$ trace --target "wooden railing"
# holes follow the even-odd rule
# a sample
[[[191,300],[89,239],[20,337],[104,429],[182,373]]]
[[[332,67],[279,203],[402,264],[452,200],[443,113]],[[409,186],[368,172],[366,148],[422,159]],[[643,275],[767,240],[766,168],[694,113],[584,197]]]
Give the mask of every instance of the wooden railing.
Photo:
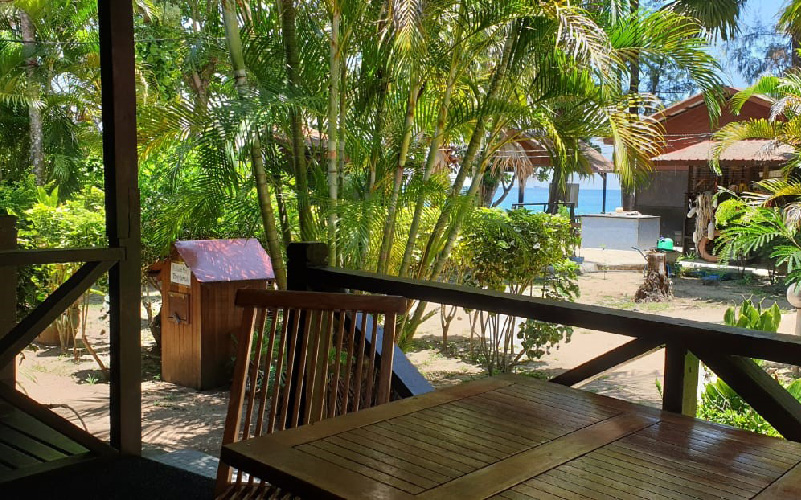
[[[663,389],[663,410],[694,415],[696,408],[699,358],[787,439],[801,442],[801,404],[776,381],[755,363],[752,358],[796,365],[801,364],[801,337],[764,332],[614,309],[604,307],[528,297],[442,283],[400,278],[327,266],[327,248],[323,243],[292,243],[288,250],[288,280],[290,288],[326,291],[348,290],[397,295],[420,301],[428,301],[618,334],[634,338],[627,343],[553,378],[552,382],[571,386],[613,367],[665,346],[665,369]]]

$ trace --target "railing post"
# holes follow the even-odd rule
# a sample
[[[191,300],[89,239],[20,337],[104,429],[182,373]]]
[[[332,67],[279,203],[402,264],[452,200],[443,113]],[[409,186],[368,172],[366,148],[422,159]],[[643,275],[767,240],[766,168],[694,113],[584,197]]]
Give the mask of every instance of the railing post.
[[[17,270],[15,266],[0,266],[0,275],[4,277],[0,283],[0,337],[5,335],[16,325],[16,304]],[[9,215],[1,215],[0,220],[0,250],[12,250],[16,248],[17,241],[16,226],[16,217]],[[14,389],[16,381],[16,363],[12,361],[4,366],[0,366],[0,383],[4,383]]]
[[[328,246],[320,242],[297,242],[288,244],[287,251],[287,289],[297,291],[318,290],[320,286],[313,286],[309,279],[307,271],[310,267],[317,267],[326,266],[328,262]],[[297,342],[295,350],[293,369],[294,379],[288,400],[290,409],[294,406],[297,395],[297,388],[301,386],[306,374],[301,372],[300,361],[302,357],[302,342]],[[299,317],[298,332],[303,332],[307,319],[306,314],[302,313]],[[291,412],[287,412],[287,418],[286,427],[294,427],[295,422],[290,422]],[[300,414],[304,414],[306,402],[304,396],[300,403]]]
[[[699,377],[699,359],[683,346],[669,343],[665,347],[665,370],[663,392],[663,410],[695,417],[697,409],[697,389]]]
[[[290,290],[316,290],[320,288],[319,284],[312,285],[308,277],[307,269],[311,267],[322,267],[328,265],[328,249],[327,245],[321,242],[297,242],[295,243],[290,243],[287,249],[287,288]]]

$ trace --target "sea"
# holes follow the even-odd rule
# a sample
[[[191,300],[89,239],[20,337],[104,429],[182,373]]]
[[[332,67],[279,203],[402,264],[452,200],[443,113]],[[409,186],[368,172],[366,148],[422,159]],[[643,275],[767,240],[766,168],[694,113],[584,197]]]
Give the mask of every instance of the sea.
[[[578,215],[603,213],[602,206],[602,198],[603,190],[599,189],[591,189],[579,187],[578,202],[575,213]],[[548,188],[544,186],[534,186],[525,188],[525,203],[546,203],[548,200]],[[621,207],[621,190],[607,189],[606,212],[614,211],[616,207]],[[518,202],[518,191],[516,186],[511,190],[506,198],[499,206],[498,208],[511,209],[513,204]],[[532,206],[527,208],[534,211],[542,211],[542,206]],[[502,191],[500,188],[495,197],[496,201],[502,194]]]

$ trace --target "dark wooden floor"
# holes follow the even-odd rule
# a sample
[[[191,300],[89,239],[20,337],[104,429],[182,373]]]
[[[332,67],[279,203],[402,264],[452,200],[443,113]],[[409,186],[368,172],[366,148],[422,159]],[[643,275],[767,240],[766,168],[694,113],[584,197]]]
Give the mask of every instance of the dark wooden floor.
[[[17,478],[42,472],[88,459],[91,455],[89,450],[26,413],[5,403],[0,399],[0,482],[6,482]]]

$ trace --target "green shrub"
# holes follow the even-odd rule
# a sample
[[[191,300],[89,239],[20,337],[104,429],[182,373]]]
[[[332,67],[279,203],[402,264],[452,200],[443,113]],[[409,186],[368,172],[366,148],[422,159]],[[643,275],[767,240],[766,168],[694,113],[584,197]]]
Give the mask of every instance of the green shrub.
[[[719,378],[716,382],[707,384],[703,391],[697,413],[698,417],[714,422],[720,423],[747,430],[773,436],[779,436],[779,433],[729,386]],[[726,325],[749,329],[776,332],[781,322],[781,312],[776,302],[768,309],[763,309],[761,304],[755,304],[745,299],[739,308],[729,307],[725,313],[723,321]],[[798,400],[801,395],[801,381],[796,380],[785,388]]]
[[[747,329],[773,332],[777,332],[781,321],[781,310],[775,302],[769,309],[763,310],[761,303],[757,304],[752,303],[751,300],[744,300],[738,310],[733,307],[728,308],[724,315],[724,323],[730,326],[734,326]]]
[[[463,235],[457,254],[467,270],[464,282],[471,285],[512,294],[534,293],[534,288],[545,298],[560,300],[573,300],[579,293],[577,282],[578,266],[569,259],[578,240],[569,219],[563,216],[523,210],[505,211],[493,209],[478,209],[471,218]],[[509,371],[524,358],[537,359],[547,353],[548,349],[564,339],[569,340],[573,328],[531,320],[521,322],[515,317],[478,310],[471,312],[473,328],[478,337],[477,357],[489,374]]]

